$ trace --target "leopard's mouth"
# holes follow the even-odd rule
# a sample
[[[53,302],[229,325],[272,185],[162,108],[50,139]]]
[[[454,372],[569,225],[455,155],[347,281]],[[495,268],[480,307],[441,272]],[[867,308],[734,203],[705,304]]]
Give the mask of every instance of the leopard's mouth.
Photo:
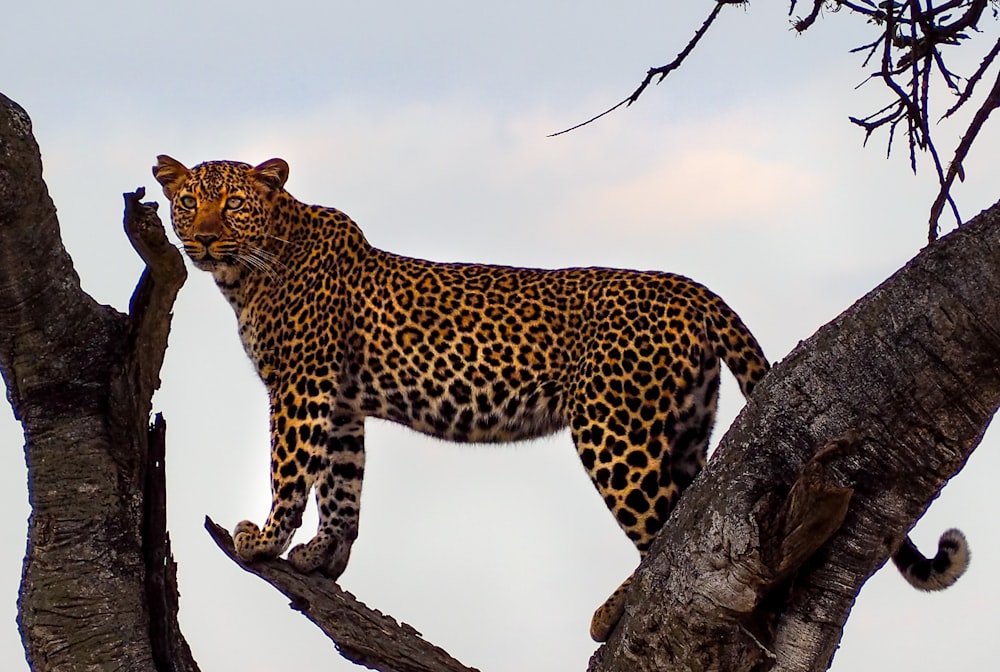
[[[199,243],[187,243],[184,247],[186,253],[196,267],[202,270],[210,271],[231,266],[237,263],[236,254],[228,250],[212,250],[212,248]]]
[[[213,255],[210,253],[206,253],[197,258],[192,257],[193,264],[202,270],[210,270],[218,268],[231,266],[236,263],[236,256],[229,254]]]
[[[193,260],[194,265],[201,270],[209,272],[213,272],[230,268],[234,265],[233,261],[224,259],[217,259],[208,257],[204,257],[197,260]]]

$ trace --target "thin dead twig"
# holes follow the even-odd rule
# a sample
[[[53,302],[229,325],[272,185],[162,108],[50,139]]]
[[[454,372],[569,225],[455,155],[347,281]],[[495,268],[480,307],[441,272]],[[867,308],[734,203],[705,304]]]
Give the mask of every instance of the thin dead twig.
[[[939,191],[931,208],[928,236],[929,242],[936,240],[938,233],[938,221],[944,206],[945,202],[952,202],[950,191],[956,177],[960,180],[964,179],[964,170],[962,165],[968,154],[976,137],[986,122],[993,110],[1000,106],[1000,72],[998,72],[994,85],[975,114],[959,144],[947,171],[942,178]]]
[[[706,19],[689,42],[673,61],[665,65],[649,69],[639,86],[627,97],[615,105],[583,122],[558,132],[550,134],[546,137],[554,137],[565,134],[590,124],[609,114],[623,106],[629,106],[636,101],[649,85],[655,77],[659,76],[657,83],[661,82],[667,75],[681,65],[707,32],[719,14],[723,6],[730,4],[739,5],[745,4],[745,0],[717,0],[716,4]]]

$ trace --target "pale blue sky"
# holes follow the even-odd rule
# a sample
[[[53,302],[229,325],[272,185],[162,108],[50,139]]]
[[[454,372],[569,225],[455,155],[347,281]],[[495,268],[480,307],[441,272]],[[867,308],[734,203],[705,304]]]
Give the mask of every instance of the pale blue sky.
[[[288,189],[302,200],[336,206],[353,215],[376,246],[424,258],[538,266],[601,265],[669,270],[693,276],[724,296],[744,317],[774,361],[889,275],[922,247],[933,179],[908,175],[902,155],[885,162],[880,138],[867,151],[846,117],[880,107],[881,91],[853,89],[864,76],[848,49],[864,41],[863,27],[839,15],[825,16],[805,38],[788,30],[785,3],[729,9],[689,63],[633,106],[578,132],[552,139],[544,136],[590,116],[629,94],[648,67],[669,61],[698,26],[710,3],[576,2],[287,3],[103,3],[35,2],[4,9],[0,88],[31,114],[66,243],[86,288],[99,300],[124,309],[142,267],[121,231],[121,193],[143,184],[161,201],[148,169],[165,152],[189,164],[222,157],[253,163],[280,155],[292,165]],[[365,602],[411,624],[466,663],[490,672],[582,671],[594,647],[586,634],[591,613],[634,567],[638,557],[588,483],[567,435],[512,447],[463,447],[436,442],[386,424],[370,423],[361,534],[341,584]],[[169,523],[181,584],[181,624],[203,670],[356,670],[278,594],[222,557],[201,527],[205,513],[228,526],[244,518],[263,519],[268,505],[266,402],[236,337],[233,316],[206,275],[194,272],[180,295],[156,406],[168,418]],[[880,572],[864,587],[833,670],[986,669],[995,663],[994,625],[1000,613],[1000,584],[992,570],[1000,558],[989,500],[999,465],[992,431],[967,468],[946,490],[914,532],[928,550],[945,527],[962,526],[975,552],[969,574],[946,594],[917,594],[891,568]],[[21,431],[4,404],[0,409],[0,534],[11,541],[0,546],[0,669],[26,670],[14,620],[27,511]],[[991,181],[999,134],[990,129],[966,165],[967,180],[956,193],[967,216],[1000,198]],[[727,376],[717,438],[743,404]]]

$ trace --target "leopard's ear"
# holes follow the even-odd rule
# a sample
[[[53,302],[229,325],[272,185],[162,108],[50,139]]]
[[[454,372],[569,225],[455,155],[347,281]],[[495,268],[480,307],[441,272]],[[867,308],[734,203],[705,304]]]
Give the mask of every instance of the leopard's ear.
[[[283,159],[277,158],[273,158],[258,165],[252,169],[251,174],[264,188],[268,196],[273,198],[279,190],[281,190],[288,178],[289,172],[289,166]]]
[[[187,167],[171,157],[166,155],[159,155],[157,158],[157,165],[153,166],[152,171],[154,178],[161,184],[165,196],[171,200],[176,193],[181,183],[189,176],[190,172]]]

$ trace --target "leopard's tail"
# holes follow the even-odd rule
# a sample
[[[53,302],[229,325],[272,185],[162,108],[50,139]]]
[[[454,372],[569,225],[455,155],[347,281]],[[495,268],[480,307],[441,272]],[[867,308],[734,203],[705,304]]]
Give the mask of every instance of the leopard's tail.
[[[893,556],[893,561],[906,580],[915,588],[926,591],[933,591],[945,589],[955,583],[967,569],[970,559],[970,550],[964,534],[956,529],[949,529],[942,534],[939,540],[937,554],[931,558],[925,557],[908,536]]]
[[[749,399],[755,386],[769,369],[769,364],[757,340],[739,317],[720,297],[713,295],[705,322],[707,339],[714,349],[717,357],[724,361],[736,379],[745,398]]]

